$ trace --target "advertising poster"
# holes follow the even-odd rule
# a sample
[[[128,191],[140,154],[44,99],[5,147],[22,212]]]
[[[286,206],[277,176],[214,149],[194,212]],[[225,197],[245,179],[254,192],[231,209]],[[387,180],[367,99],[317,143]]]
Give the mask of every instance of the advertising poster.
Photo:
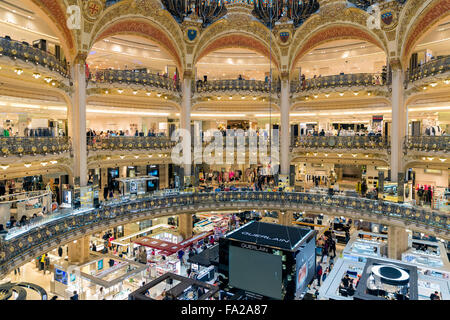
[[[296,259],[296,290],[298,294],[299,294],[305,291],[307,286],[312,280],[314,278],[315,270],[316,266],[315,261],[316,254],[315,249],[315,241],[313,237],[297,254]]]

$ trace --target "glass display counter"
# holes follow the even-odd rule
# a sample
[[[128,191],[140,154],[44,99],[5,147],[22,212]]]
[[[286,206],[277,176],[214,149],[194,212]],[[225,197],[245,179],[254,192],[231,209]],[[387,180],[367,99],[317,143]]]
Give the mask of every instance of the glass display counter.
[[[344,259],[355,261],[364,262],[368,257],[377,258],[382,257],[387,255],[387,236],[380,234],[370,233],[366,232],[358,231],[350,240],[346,246],[343,251],[343,255]]]

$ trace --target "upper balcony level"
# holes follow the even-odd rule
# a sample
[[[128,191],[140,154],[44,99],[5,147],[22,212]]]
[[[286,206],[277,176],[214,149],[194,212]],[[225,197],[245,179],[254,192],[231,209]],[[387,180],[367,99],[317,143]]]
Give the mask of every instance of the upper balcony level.
[[[8,37],[0,37],[0,57],[8,57],[14,61],[17,60],[46,68],[50,71],[59,73],[61,75],[66,78],[70,77],[67,67],[64,63],[59,60],[52,54],[29,45],[28,43],[16,41],[7,36]]]
[[[302,136],[296,137],[291,145],[291,150],[294,154],[307,152],[352,153],[390,154],[390,137],[380,136],[357,136]],[[96,136],[87,138],[87,148],[89,155],[110,155],[117,151],[140,153],[144,152],[157,153],[166,153],[171,151],[176,144],[170,137],[140,136],[118,136],[106,137]],[[24,158],[61,155],[66,153],[70,155],[72,150],[70,137],[0,137],[0,157],[14,161],[18,158]],[[450,150],[450,136],[407,136],[404,142],[404,154],[411,156],[430,156],[434,155],[446,158]],[[244,138],[245,147],[251,146],[249,137]],[[259,145],[259,139],[255,139],[255,146]],[[224,147],[227,140],[223,139]],[[203,149],[208,145],[204,142]]]
[[[427,62],[421,65],[416,68],[407,71],[405,79],[405,86],[408,87],[408,84],[416,84],[414,83],[422,84],[430,82],[434,87],[433,82],[442,78],[446,84],[450,84],[450,54]]]
[[[110,69],[106,70],[101,70],[91,71],[89,78],[90,82],[95,85],[102,84],[109,84],[120,87],[134,87],[138,86],[158,91],[177,93],[180,93],[180,85],[178,81],[157,74],[149,73],[144,70],[115,70]]]
[[[297,137],[292,148],[295,151],[305,150],[306,151],[315,151],[319,150],[328,151],[338,150],[343,151],[364,151],[364,152],[372,150],[379,151],[386,151],[390,149],[390,141],[388,137],[382,136],[378,136],[372,135],[374,136],[303,136]]]
[[[126,151],[136,150],[159,151],[170,151],[174,147],[176,143],[167,137],[160,137],[120,136],[115,137],[88,137],[87,143],[88,151],[91,152],[96,152],[111,153],[111,151],[115,151],[119,150]]]
[[[386,73],[356,73],[354,74],[344,74],[325,76],[321,76],[314,78],[291,82],[291,91],[293,94],[303,92],[307,92],[317,90],[356,87],[365,87],[363,88],[371,87],[376,88],[390,83],[390,76]]]
[[[72,151],[70,137],[0,137],[0,157],[26,157],[33,156],[40,157],[48,155],[56,155]]]

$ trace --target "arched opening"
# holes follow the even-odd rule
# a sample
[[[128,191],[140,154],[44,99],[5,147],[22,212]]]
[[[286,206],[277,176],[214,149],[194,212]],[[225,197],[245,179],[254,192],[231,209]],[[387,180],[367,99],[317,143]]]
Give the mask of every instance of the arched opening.
[[[272,51],[268,44],[264,43],[258,39],[245,34],[232,34],[230,35],[222,36],[210,42],[203,47],[198,49],[196,56],[194,60],[194,65],[196,64],[204,57],[215,51],[231,48],[247,49],[257,53],[267,58],[272,60],[272,64],[275,70],[277,67],[278,69],[279,63],[275,49],[275,44],[272,49]]]
[[[386,64],[386,56],[385,52],[375,45],[367,41],[356,39],[347,39],[345,40],[338,40],[332,41],[319,45],[303,55],[294,66],[294,71],[297,76],[304,74],[307,79],[322,76],[327,76],[343,74],[370,73],[380,73]]]
[[[299,43],[298,47],[294,50],[293,59],[291,65],[291,73],[298,64],[298,61],[302,59],[305,55],[315,48],[322,46],[326,48],[329,46],[330,42],[338,40],[352,40],[372,44],[379,48],[381,51],[386,52],[386,50],[378,39],[367,31],[359,27],[348,25],[334,25],[330,26],[327,26],[315,32],[306,38],[307,40],[303,43]]]
[[[171,99],[179,94],[180,82],[180,70],[177,62],[167,50],[156,41],[140,34],[120,32],[112,34],[99,40],[93,44],[86,61],[90,72],[90,81],[87,89],[94,88],[98,90],[88,97],[87,112],[87,128],[94,131],[96,135],[110,131],[115,134],[134,135],[137,130],[139,135],[169,135],[169,129],[168,122],[178,120],[176,114],[179,110],[179,106]]]
[[[446,138],[441,136],[450,130],[450,121],[448,117],[450,113],[450,107],[448,106],[450,79],[449,73],[450,55],[450,14],[445,17],[442,17],[429,28],[424,27],[422,21],[417,24],[417,26],[422,26],[422,30],[429,29],[424,32],[413,42],[414,46],[409,49],[411,53],[408,57],[405,67],[407,68],[406,79],[409,86],[418,88],[419,89],[411,94],[405,102],[408,108],[409,135],[435,139],[434,145],[439,145],[438,140]],[[435,176],[429,175],[428,180],[434,182],[438,187],[439,183]],[[421,178],[428,175],[421,174]],[[419,183],[425,181],[422,178]],[[409,39],[407,43],[412,43]]]
[[[160,49],[165,51],[173,59],[181,74],[183,73],[183,66],[181,58],[181,54],[177,46],[168,34],[148,21],[141,19],[127,20],[120,20],[113,23],[106,28],[100,31],[99,34],[94,37],[91,43],[93,45],[101,40],[118,35],[137,36],[144,38],[158,45]]]
[[[436,1],[436,3],[428,8],[425,13],[420,14],[417,18],[418,22],[413,24],[411,28],[409,28],[404,41],[402,55],[402,62],[406,64],[411,57],[412,53],[416,50],[416,46],[428,42],[433,37],[439,38],[439,34],[446,30],[446,26],[449,22],[450,8],[450,1],[442,0],[444,1]]]

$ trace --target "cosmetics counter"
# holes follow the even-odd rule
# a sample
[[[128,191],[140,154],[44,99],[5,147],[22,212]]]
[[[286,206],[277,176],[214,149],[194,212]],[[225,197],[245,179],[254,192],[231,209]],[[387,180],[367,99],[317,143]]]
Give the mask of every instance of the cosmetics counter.
[[[365,262],[367,258],[376,258],[387,257],[387,235],[361,231],[357,231],[350,240],[347,244],[343,251],[342,255],[344,259],[354,261]]]
[[[112,255],[95,254],[95,257],[88,262],[79,266],[73,265],[55,265],[54,272],[54,279],[51,283],[51,291],[67,299],[71,297],[76,290],[81,300],[122,300],[127,299],[128,294],[139,288],[142,283],[148,281],[149,277],[145,265],[132,261],[124,260]]]
[[[319,290],[318,300],[354,300],[354,297],[360,285],[364,285],[362,278],[367,263],[374,258],[366,258],[369,260],[361,261],[357,261],[345,259],[338,259],[334,267],[326,279],[322,284]],[[417,295],[417,300],[430,300],[431,293],[438,291],[442,300],[446,300],[450,299],[450,280],[431,276],[424,274],[415,265],[401,261],[402,264],[411,268],[417,272],[417,276],[410,274],[408,276],[418,278],[415,283]],[[400,263],[399,261],[382,257],[375,260],[382,261],[386,266],[390,266]],[[386,286],[388,291],[392,288],[393,292],[387,292],[388,296],[395,297],[397,287],[394,286]],[[350,291],[344,284],[344,279],[347,274],[350,282],[353,288]]]

